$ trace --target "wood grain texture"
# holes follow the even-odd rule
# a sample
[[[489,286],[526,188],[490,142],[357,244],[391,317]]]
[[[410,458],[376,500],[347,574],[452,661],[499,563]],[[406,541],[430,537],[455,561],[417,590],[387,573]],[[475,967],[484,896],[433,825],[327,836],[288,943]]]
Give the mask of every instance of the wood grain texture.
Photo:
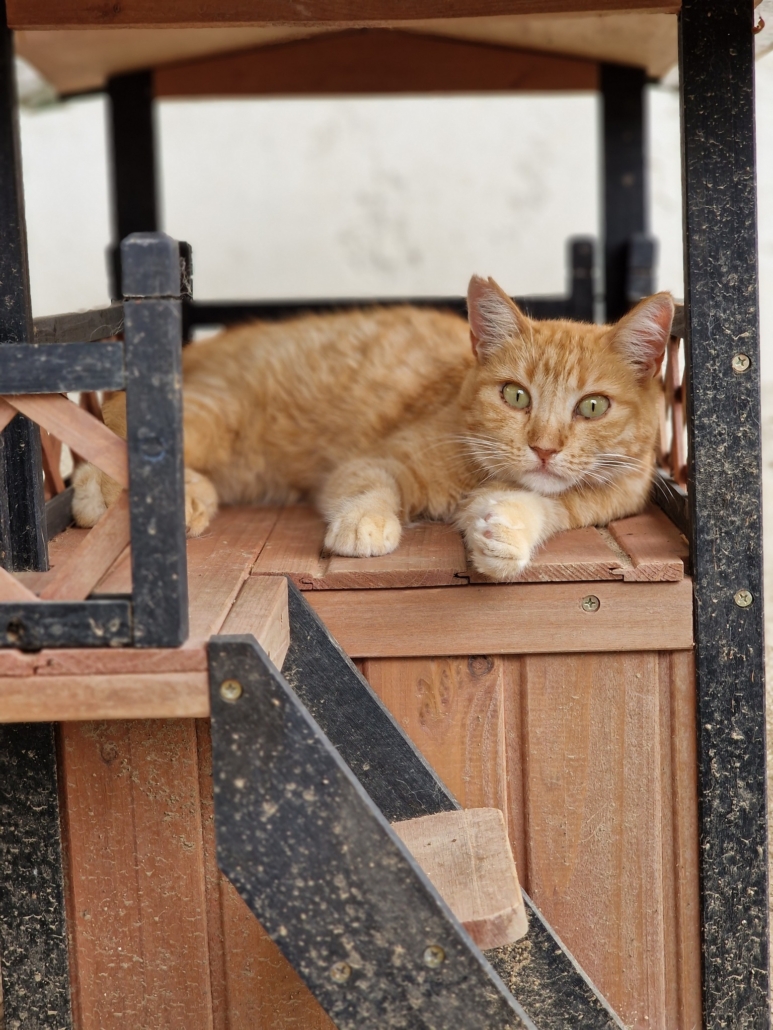
[[[124,488],[128,488],[128,464],[126,443],[112,432],[99,420],[62,395],[14,395],[5,398],[8,403],[70,447],[79,455],[91,462],[114,479]]]
[[[597,64],[591,61],[386,29],[375,28],[347,31],[160,67],[154,74],[155,97],[185,96],[336,95],[494,91],[595,90],[598,86]]]
[[[656,654],[551,656],[525,658],[522,702],[524,707],[523,747],[530,895],[626,1024],[636,1028],[677,1026],[673,1003],[670,1007],[667,977],[668,882],[674,873],[663,831],[671,816],[664,790],[661,762],[668,759],[670,742],[661,738],[659,658]]]
[[[98,674],[109,676],[121,674],[156,674],[160,673],[206,671],[207,661],[204,647],[186,647],[174,649],[46,649],[33,653],[26,653],[10,650],[0,650],[0,676],[60,676],[64,675],[83,676]]]
[[[421,522],[404,528],[400,544],[390,555],[366,558],[348,558],[323,552],[325,529],[322,518],[311,508],[296,505],[281,511],[253,572],[268,575],[287,574],[301,590],[413,588],[493,582],[473,569],[467,559],[462,538],[454,528],[443,523]],[[539,548],[517,582],[646,581],[676,581],[684,576],[685,547],[678,532],[660,510],[650,506],[642,516],[616,521],[616,535],[591,527],[557,534]]]
[[[671,650],[692,648],[692,596],[690,579],[675,583],[594,583],[591,589],[586,584],[527,584],[466,587],[462,589],[319,591],[308,592],[309,602],[347,653],[357,657],[407,657],[477,653],[508,654],[574,652],[616,650]],[[584,612],[580,602],[589,593],[601,600],[598,611]]]
[[[16,417],[17,409],[12,406],[4,398],[0,397],[0,432]]]
[[[628,554],[633,567],[624,571],[622,579],[629,582],[648,581],[676,581],[683,577],[685,564],[689,555],[689,545],[678,529],[663,512],[651,504],[645,512],[637,516],[611,522],[608,528],[610,533],[619,546]]]
[[[310,3],[289,5],[281,0],[261,0],[260,4],[247,0],[171,0],[163,5],[154,4],[151,0],[135,0],[119,4],[86,4],[79,0],[8,0],[8,25],[14,29],[42,29],[92,27],[113,27],[136,28],[173,26],[212,27],[231,25],[331,23],[341,25],[360,25],[393,21],[412,21],[439,18],[469,18],[502,15],[630,11],[676,13],[680,6],[677,0],[509,0],[421,0],[369,0],[365,4],[352,0],[316,0]]]
[[[478,808],[439,813],[394,823],[392,827],[422,868],[451,910],[480,948],[486,950],[512,944],[528,932],[526,912],[510,847],[503,813],[498,809]]]
[[[66,562],[59,563],[38,596],[45,600],[85,600],[130,542],[129,503],[128,494],[124,489],[114,504],[103,515]]]
[[[100,674],[0,676],[0,722],[36,722],[137,719],[197,718],[209,715],[209,687],[206,671],[144,674]]]
[[[77,972],[80,1030],[124,1030],[128,1027],[163,1027],[167,1030],[212,1030],[212,1003],[195,726],[191,719],[147,722],[65,723],[61,729],[62,786],[71,900],[71,952]]]
[[[250,577],[244,583],[220,630],[224,634],[253,634],[276,667],[281,670],[290,643],[287,580],[283,577]]]

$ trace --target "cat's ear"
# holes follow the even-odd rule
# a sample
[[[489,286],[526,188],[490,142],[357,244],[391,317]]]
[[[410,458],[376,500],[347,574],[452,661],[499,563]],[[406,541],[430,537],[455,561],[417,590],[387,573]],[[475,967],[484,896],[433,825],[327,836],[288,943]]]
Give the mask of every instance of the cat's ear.
[[[641,301],[614,326],[614,342],[623,355],[634,365],[643,381],[653,377],[659,372],[669,337],[674,314],[674,301],[670,294],[663,292],[654,295]]]
[[[467,301],[471,340],[473,351],[478,361],[482,361],[506,343],[518,337],[528,334],[528,325],[527,318],[497,284],[490,278],[486,280],[474,275],[469,282]]]

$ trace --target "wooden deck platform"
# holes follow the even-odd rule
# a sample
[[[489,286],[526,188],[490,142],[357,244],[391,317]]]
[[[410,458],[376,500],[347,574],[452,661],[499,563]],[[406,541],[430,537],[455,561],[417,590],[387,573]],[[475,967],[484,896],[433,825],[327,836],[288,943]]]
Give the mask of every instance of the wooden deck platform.
[[[417,657],[448,653],[449,624],[458,654],[489,652],[499,654],[688,649],[692,646],[691,583],[685,576],[686,541],[658,508],[603,528],[564,532],[546,543],[518,584],[492,584],[469,567],[460,535],[446,524],[422,523],[408,528],[397,551],[381,558],[355,559],[323,554],[324,523],[312,509],[298,506],[284,509],[240,507],[222,509],[205,536],[189,541],[190,638],[183,647],[169,650],[137,649],[46,650],[30,654],[0,650],[0,721],[205,717],[209,711],[205,642],[214,634],[252,632],[279,666],[289,643],[285,575],[301,589],[351,657]],[[86,531],[72,528],[50,542],[51,571],[18,575],[26,588],[40,595],[81,543]],[[128,593],[131,588],[129,549],[122,552],[96,586],[94,595]],[[581,604],[589,594],[600,602],[591,613]]]

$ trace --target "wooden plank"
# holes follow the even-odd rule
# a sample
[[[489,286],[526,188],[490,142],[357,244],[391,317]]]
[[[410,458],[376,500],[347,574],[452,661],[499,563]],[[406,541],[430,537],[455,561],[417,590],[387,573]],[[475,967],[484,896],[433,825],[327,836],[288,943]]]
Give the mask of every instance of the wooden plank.
[[[300,589],[313,589],[315,582],[323,577],[325,564],[320,557],[325,535],[325,527],[322,519],[313,509],[301,506],[293,506],[277,511],[275,524],[253,568],[254,575],[288,575]]]
[[[445,901],[482,951],[504,946],[524,937],[528,930],[526,912],[508,839],[503,812],[492,807],[439,813],[392,824],[394,830],[415,858]]]
[[[692,594],[690,579],[675,583],[594,583],[591,589],[584,584],[534,584],[471,586],[462,589],[318,591],[307,592],[309,602],[347,653],[357,657],[399,657],[489,653],[498,654],[551,653],[620,650],[675,650],[692,648]],[[584,597],[592,594],[600,601],[599,609],[589,612],[580,607]]]
[[[689,546],[679,530],[659,508],[651,504],[643,514],[609,523],[609,532],[617,543],[631,558],[632,568],[624,570],[623,579],[630,582],[641,581],[674,581],[682,578],[685,564],[689,555]]]
[[[12,420],[16,415],[18,413],[16,409],[7,402],[4,398],[0,397],[0,431],[2,431]]]
[[[675,1027],[674,1014],[666,1006],[663,820],[661,749],[669,745],[660,739],[659,657],[655,654],[530,656],[524,659],[524,765],[530,896],[627,1026]]]
[[[52,394],[48,395],[15,395],[4,398],[13,407],[41,426],[110,476],[124,488],[128,488],[128,464],[126,443],[108,429],[105,425],[62,395]]]
[[[0,650],[0,676],[34,675],[38,676],[97,675],[144,674],[148,675],[160,673],[207,671],[206,649],[202,646],[171,649],[139,649],[131,648],[109,649],[45,649],[28,655],[12,650]]]
[[[598,86],[598,65],[593,61],[407,32],[376,28],[341,32],[163,66],[154,72],[155,97],[185,96],[336,95],[493,91],[596,90]]]
[[[37,596],[12,574],[0,566],[0,601],[37,601]]]
[[[61,730],[62,781],[73,918],[70,926],[80,1013],[79,1030],[124,1030],[128,1027],[166,1027],[170,1030],[212,1030],[212,1008],[195,727],[191,720],[166,720],[149,722],[65,723]]]
[[[597,528],[588,527],[560,533],[548,539],[535,553],[529,565],[519,576],[518,582],[571,582],[605,580],[613,581],[623,577],[623,570],[630,565],[625,556],[611,549]],[[489,578],[470,568],[469,573],[471,583],[494,582]]]
[[[59,564],[52,577],[38,595],[45,600],[65,599],[72,600],[85,600],[97,584],[128,545],[130,540],[129,499],[126,491],[122,491],[118,499],[98,521],[67,561]]]
[[[193,27],[216,27],[228,25],[289,24],[327,23],[337,25],[362,25],[374,22],[484,17],[519,14],[590,13],[629,11],[677,13],[680,6],[677,0],[508,0],[369,0],[359,3],[355,0],[320,0],[289,6],[280,0],[176,0],[160,5],[148,0],[94,7],[77,0],[8,0],[8,24],[13,29],[93,28],[116,27],[131,28],[188,26]]]
[[[209,716],[209,690],[206,672],[173,672],[152,674],[0,676],[0,722],[21,722],[141,719],[198,718]]]
[[[282,577],[250,577],[244,583],[220,630],[223,634],[253,634],[276,667],[281,669],[290,643],[287,580]]]

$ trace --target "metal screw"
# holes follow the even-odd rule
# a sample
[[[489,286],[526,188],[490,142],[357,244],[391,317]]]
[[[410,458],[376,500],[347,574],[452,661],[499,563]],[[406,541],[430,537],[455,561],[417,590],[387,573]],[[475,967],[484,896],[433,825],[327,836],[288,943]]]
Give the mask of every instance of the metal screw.
[[[241,683],[235,679],[226,679],[221,684],[219,690],[220,695],[223,700],[232,703],[236,702],[243,695],[243,688]]]
[[[736,605],[742,608],[747,608],[753,603],[753,596],[747,589],[741,589],[735,593],[734,598]]]
[[[751,360],[746,354],[738,353],[733,356],[731,364],[734,372],[739,373],[747,372],[751,364]]]
[[[581,603],[581,608],[587,612],[595,612],[599,610],[601,603],[598,597],[594,595],[589,595],[584,597]]]
[[[444,961],[446,956],[443,948],[437,945],[430,945],[424,950],[422,958],[425,965],[430,968],[438,968]]]
[[[340,984],[345,983],[351,976],[352,970],[349,964],[343,961],[338,961],[331,966],[330,971],[330,976],[333,981]]]

